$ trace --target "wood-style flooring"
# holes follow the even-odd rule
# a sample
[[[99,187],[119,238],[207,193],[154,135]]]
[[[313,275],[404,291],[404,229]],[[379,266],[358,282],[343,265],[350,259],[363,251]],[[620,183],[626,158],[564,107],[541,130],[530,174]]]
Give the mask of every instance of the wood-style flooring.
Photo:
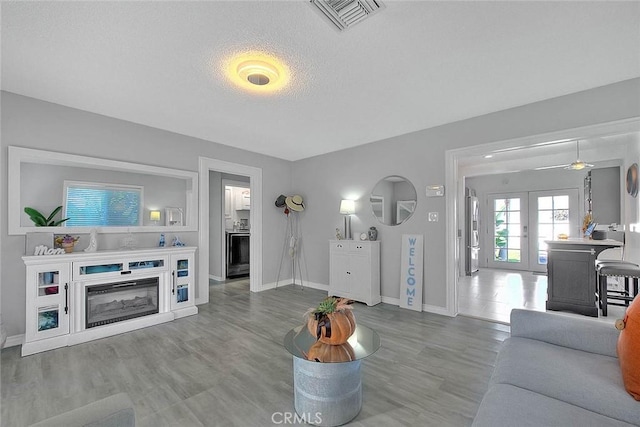
[[[458,308],[459,314],[472,317],[509,324],[511,309],[517,308],[538,311],[546,311],[547,289],[547,276],[524,271],[482,268],[471,276],[462,276],[458,282]],[[625,308],[620,306],[608,305],[608,316],[604,317],[600,315],[598,320],[613,324],[616,319],[624,317]],[[565,312],[559,312],[565,315],[583,317],[582,315]]]
[[[210,285],[211,303],[200,306],[198,315],[112,337],[21,358],[19,347],[3,349],[1,355],[1,425],[8,427],[25,426],[119,392],[127,392],[134,401],[138,426],[266,426],[283,424],[281,413],[293,412],[292,357],[281,344],[286,331],[302,323],[302,313],[326,296],[326,292],[291,285],[259,293],[249,293],[247,280]],[[414,312],[386,304],[370,307],[356,303],[356,320],[373,328],[380,334],[382,348],[363,362],[363,407],[350,426],[464,426],[470,424],[488,384],[499,346],[508,335],[508,326],[464,317],[451,318],[432,314]]]

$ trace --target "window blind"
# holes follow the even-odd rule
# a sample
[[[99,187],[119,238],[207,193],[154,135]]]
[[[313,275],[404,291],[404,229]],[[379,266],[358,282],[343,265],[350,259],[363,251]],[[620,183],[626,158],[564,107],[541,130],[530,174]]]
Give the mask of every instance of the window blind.
[[[136,226],[141,225],[142,187],[119,186],[89,183],[66,183],[65,200],[65,217],[70,218],[63,224],[67,226]]]

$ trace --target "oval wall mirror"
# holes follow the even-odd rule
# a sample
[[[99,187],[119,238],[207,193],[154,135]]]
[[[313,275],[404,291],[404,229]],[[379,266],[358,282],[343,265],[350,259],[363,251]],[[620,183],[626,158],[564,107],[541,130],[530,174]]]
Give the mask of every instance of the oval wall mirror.
[[[417,194],[414,185],[404,177],[394,175],[383,178],[376,184],[371,193],[370,198],[370,202],[373,214],[382,224],[389,225],[399,225],[406,221],[412,216],[417,204]]]

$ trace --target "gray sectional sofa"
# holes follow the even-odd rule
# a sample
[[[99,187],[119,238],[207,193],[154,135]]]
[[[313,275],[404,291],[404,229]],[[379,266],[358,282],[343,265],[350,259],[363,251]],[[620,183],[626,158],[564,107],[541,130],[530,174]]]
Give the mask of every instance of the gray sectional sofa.
[[[613,325],[586,318],[571,317],[563,314],[538,312],[523,310],[513,310],[511,314],[511,337],[506,340],[498,354],[495,369],[491,379],[489,388],[482,401],[473,423],[475,427],[520,426],[619,426],[640,425],[640,403],[627,393],[623,385],[616,348],[619,333]]]

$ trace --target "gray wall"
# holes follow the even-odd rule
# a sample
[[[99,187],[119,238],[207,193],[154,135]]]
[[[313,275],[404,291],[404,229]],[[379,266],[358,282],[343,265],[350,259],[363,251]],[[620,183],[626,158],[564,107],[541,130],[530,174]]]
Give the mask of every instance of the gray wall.
[[[592,208],[593,218],[597,223],[605,225],[614,223],[621,224],[620,194],[621,178],[620,167],[610,167],[606,168],[592,169],[591,174]]]
[[[1,119],[2,127],[1,156],[1,171],[7,171],[7,146],[16,146],[55,151],[192,171],[198,171],[198,157],[203,156],[261,168],[263,173],[263,202],[265,206],[263,220],[263,272],[265,284],[276,280],[280,252],[271,250],[273,241],[281,241],[281,211],[269,208],[278,195],[289,192],[291,180],[291,163],[286,161],[211,142],[57,105],[1,91]],[[2,222],[0,226],[1,244],[1,310],[3,322],[10,337],[24,332],[25,310],[25,269],[21,258],[24,254],[25,236],[8,236],[6,215],[7,209],[7,186],[3,185],[1,191]],[[99,235],[100,248],[118,248],[122,236],[115,234]],[[152,247],[157,245],[158,233],[136,233],[139,247]],[[180,238],[189,245],[198,245],[197,233],[181,233]]]
[[[623,82],[420,131],[337,152],[295,162],[293,166],[293,190],[307,195],[308,207],[302,220],[309,280],[313,282],[328,283],[328,239],[332,238],[336,227],[341,227],[342,219],[338,209],[340,198],[358,198],[356,214],[352,221],[354,235],[372,225],[378,226],[381,244],[381,284],[383,297],[399,298],[400,256],[400,240],[403,233],[423,234],[425,238],[424,303],[444,308],[446,301],[445,218],[451,218],[454,213],[445,211],[445,198],[425,198],[426,185],[445,183],[445,150],[539,134],[640,116],[640,78]],[[368,205],[368,195],[379,179],[389,175],[400,175],[406,177],[416,186],[418,197],[416,211],[410,220],[401,225],[392,227],[377,224]],[[429,211],[440,212],[440,222],[426,222]]]
[[[399,258],[401,233],[425,234],[425,278],[424,302],[434,306],[445,307],[445,219],[455,213],[445,211],[445,198],[425,198],[425,186],[445,183],[445,150],[640,116],[640,78],[627,81],[412,133],[345,150],[292,163],[214,143],[3,92],[1,101],[2,127],[2,170],[6,171],[7,146],[11,145],[198,171],[198,155],[263,168],[263,223],[264,283],[275,282],[279,262],[282,234],[286,221],[281,209],[273,208],[273,201],[281,194],[297,194],[303,195],[307,209],[299,215],[308,277],[304,280],[328,284],[328,239],[333,238],[336,227],[343,227],[338,203],[344,198],[359,199],[352,224],[354,235],[373,225],[377,226],[382,244],[381,265],[383,297],[399,297]],[[24,236],[7,236],[7,187],[3,185],[1,191],[1,306],[2,317],[9,336],[24,333],[25,271],[21,258],[24,248]],[[392,227],[380,225],[374,217],[368,204],[368,196],[377,181],[387,175],[400,175],[409,179],[417,188],[418,200],[415,215],[404,224]],[[158,233],[141,233],[136,235],[140,246],[156,246]],[[106,235],[99,240],[103,247],[118,247],[118,235]],[[180,235],[187,244],[197,244],[197,233]],[[426,222],[429,211],[440,212],[440,222]],[[635,234],[630,240],[635,245],[640,243]]]

